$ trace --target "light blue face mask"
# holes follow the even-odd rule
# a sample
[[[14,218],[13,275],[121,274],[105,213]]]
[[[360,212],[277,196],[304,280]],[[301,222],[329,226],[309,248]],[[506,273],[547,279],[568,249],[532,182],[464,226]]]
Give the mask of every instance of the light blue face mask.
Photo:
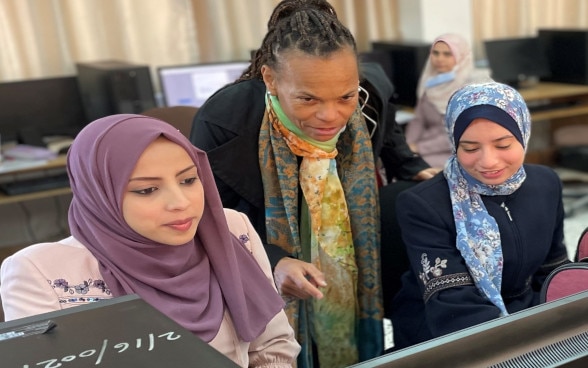
[[[437,75],[430,78],[425,82],[425,86],[426,88],[430,88],[441,84],[449,82],[455,79],[455,71],[449,71],[451,72],[442,73]]]

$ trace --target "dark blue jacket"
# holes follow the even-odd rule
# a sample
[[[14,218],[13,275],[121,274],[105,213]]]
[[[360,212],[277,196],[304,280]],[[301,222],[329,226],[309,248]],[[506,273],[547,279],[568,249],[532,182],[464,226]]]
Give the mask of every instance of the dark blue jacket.
[[[447,182],[441,173],[432,179],[421,183],[401,193],[398,198],[396,210],[411,267],[402,277],[403,286],[392,302],[392,315],[396,348],[401,348],[500,317],[499,309],[483,296],[472,282],[463,259],[456,247],[456,232]],[[563,241],[563,222],[564,214],[561,182],[556,173],[548,167],[537,165],[525,165],[527,178],[517,191],[508,196],[481,196],[488,211],[496,220],[500,231],[504,262],[501,293],[509,313],[517,312],[538,304],[540,288],[548,273],[556,267],[568,261],[567,251]],[[436,259],[447,260],[447,268],[438,268],[440,274],[428,281],[433,283],[426,289],[419,276],[423,271],[424,263],[434,266]],[[423,262],[423,253],[427,258]]]

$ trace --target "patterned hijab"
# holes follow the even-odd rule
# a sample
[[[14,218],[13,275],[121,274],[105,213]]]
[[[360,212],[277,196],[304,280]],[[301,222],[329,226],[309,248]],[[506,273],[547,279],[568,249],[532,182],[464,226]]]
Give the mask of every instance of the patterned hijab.
[[[215,337],[221,324],[225,308],[230,313],[238,335],[243,341],[252,341],[263,332],[267,324],[283,307],[283,302],[251,254],[237,238],[230,233],[206,154],[192,145],[178,130],[160,120],[139,115],[121,114],[98,119],[87,126],[77,136],[68,153],[67,164],[73,195],[69,211],[69,225],[73,236],[84,244],[99,261],[100,271],[113,295],[118,296],[135,293],[169,317],[207,342]],[[127,225],[122,215],[122,203],[129,178],[140,156],[149,144],[162,136],[183,147],[195,163],[204,188],[205,208],[194,239],[183,245],[173,246],[157,243],[138,234]]]
[[[444,175],[448,182],[456,229],[456,245],[462,255],[478,289],[495,305],[500,309],[502,315],[508,315],[500,292],[501,290],[503,259],[500,234],[496,221],[487,211],[480,196],[509,195],[516,191],[527,177],[523,166],[511,177],[500,185],[487,185],[475,179],[466,172],[459,163],[456,156],[457,145],[461,136],[467,127],[474,119],[483,117],[499,124],[509,130],[526,150],[530,134],[531,123],[529,111],[521,95],[513,87],[494,82],[489,83],[467,85],[456,92],[449,101],[445,122],[453,149],[452,155],[448,160],[444,170]]]
[[[443,34],[434,40],[431,47],[431,52],[435,43],[443,42],[448,45],[456,61],[456,65],[452,71],[440,74],[436,72],[429,57],[422,72],[417,89],[417,97],[421,97],[426,93],[428,99],[437,109],[441,114],[445,114],[448,100],[453,93],[460,87],[467,83],[472,76],[474,65],[471,49],[467,41],[461,36],[457,34]]]

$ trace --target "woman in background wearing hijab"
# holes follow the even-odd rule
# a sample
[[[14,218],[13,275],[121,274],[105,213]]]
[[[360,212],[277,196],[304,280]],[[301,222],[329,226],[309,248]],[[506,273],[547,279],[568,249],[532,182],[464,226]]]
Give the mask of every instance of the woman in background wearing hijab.
[[[509,86],[497,83],[465,85],[450,98],[445,122],[452,147],[452,154],[442,174],[409,189],[399,194],[397,206],[398,218],[412,268],[403,275],[403,286],[393,301],[394,341],[398,349],[538,305],[542,282],[551,270],[569,261],[563,238],[563,222],[562,185],[556,173],[546,166],[523,164],[531,127],[530,114],[524,101],[518,92]]]
[[[417,89],[417,104],[415,108],[415,117],[407,124],[405,132],[407,142],[412,150],[417,153],[432,167],[442,169],[446,161],[451,154],[451,149],[443,121],[447,103],[450,97],[458,88],[471,81],[474,68],[472,53],[467,41],[461,36],[457,34],[444,34],[435,39],[431,47],[430,54],[420,77]]]
[[[193,146],[181,133],[163,121],[142,116],[124,114],[97,119],[81,131],[68,151],[67,164],[73,196],[69,211],[69,225],[72,236],[56,243],[42,243],[25,248],[5,260],[2,265],[0,289],[6,320],[20,318],[128,294],[136,294],[179,324],[243,367],[291,367],[300,349],[282,308],[284,304],[274,286],[270,264],[261,242],[246,216],[232,210],[223,210],[206,154]]]

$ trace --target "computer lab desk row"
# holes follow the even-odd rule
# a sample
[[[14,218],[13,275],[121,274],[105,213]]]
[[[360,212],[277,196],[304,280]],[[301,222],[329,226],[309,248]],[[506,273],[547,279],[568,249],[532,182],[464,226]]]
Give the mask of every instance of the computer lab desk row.
[[[63,170],[66,165],[66,155],[61,155],[56,158],[39,164],[28,165],[24,163],[21,165],[15,165],[16,168],[5,169],[8,163],[0,163],[0,177],[16,177],[29,174],[39,175],[45,172],[49,173],[56,170]],[[23,194],[10,195],[0,192],[0,205],[4,205],[9,204],[50,197],[54,197],[71,193],[71,189],[68,187],[62,187],[53,189],[45,190]]]
[[[531,140],[536,139],[541,139],[542,132],[546,132],[546,146],[538,149],[528,150],[525,162],[543,164],[553,166],[556,162],[557,147],[553,138],[557,130],[567,125],[588,124],[588,85],[582,85],[546,82],[540,82],[532,86],[518,89],[529,107],[533,124],[531,136]]]

